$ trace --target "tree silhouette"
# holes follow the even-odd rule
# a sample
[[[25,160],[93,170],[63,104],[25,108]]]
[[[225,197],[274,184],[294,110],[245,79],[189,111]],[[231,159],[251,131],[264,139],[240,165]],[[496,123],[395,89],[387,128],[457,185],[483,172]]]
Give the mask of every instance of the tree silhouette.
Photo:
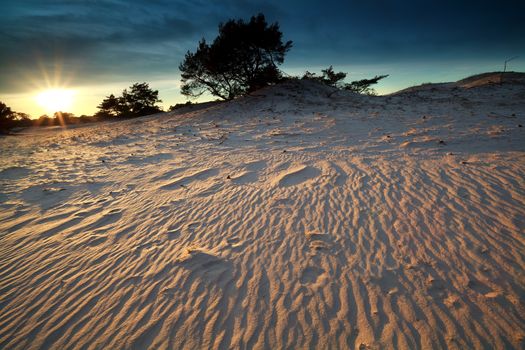
[[[236,97],[253,91],[261,87],[278,82],[281,77],[281,73],[277,66],[283,63],[285,55],[293,45],[291,41],[283,43],[278,23],[268,24],[262,13],[252,17],[247,23],[242,20],[231,20],[219,25],[219,34],[210,46],[203,38],[199,43],[197,49],[194,53],[188,51],[179,67],[181,71],[182,82],[181,93],[189,97],[198,97],[207,92],[222,99],[230,100]]]
[[[0,103],[0,120],[6,120],[11,119],[13,112],[10,107],[8,107],[5,103],[1,102]]]
[[[119,98],[117,98],[112,94],[111,94],[105,98],[97,107],[100,111],[96,114],[101,117],[117,117],[120,113],[120,107],[121,101],[120,103]]]
[[[3,102],[0,102],[0,130],[2,131],[6,131],[16,126],[16,122],[18,118],[19,114],[21,116],[26,114],[24,114],[15,112]]]
[[[11,126],[12,122],[12,109],[2,102],[0,102],[0,131],[4,131],[7,130],[13,126]]]
[[[72,113],[60,111],[58,111],[54,113],[53,118],[53,124],[55,125],[59,125],[63,126],[69,124],[77,124],[80,122],[79,118],[75,117],[76,116]]]
[[[128,89],[124,89],[121,97],[116,97],[112,94],[106,97],[97,107],[99,110],[96,114],[97,118],[127,117],[137,117],[157,113],[162,109],[155,104],[162,102],[158,97],[158,90],[152,90],[147,83],[143,83],[136,83],[131,86],[129,92]]]
[[[155,104],[162,102],[158,97],[158,90],[152,90],[147,83],[136,83],[131,86],[129,91],[125,89],[122,95],[122,101],[125,106],[124,113],[128,113],[134,117],[157,113],[162,110]]]

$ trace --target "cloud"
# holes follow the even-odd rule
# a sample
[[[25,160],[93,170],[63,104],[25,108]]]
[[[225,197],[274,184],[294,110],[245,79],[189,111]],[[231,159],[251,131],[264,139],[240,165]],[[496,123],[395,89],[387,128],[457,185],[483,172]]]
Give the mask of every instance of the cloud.
[[[42,72],[53,71],[58,64],[83,74],[77,76],[77,80],[91,81],[105,77],[132,75],[133,70],[144,72],[159,73],[168,69],[171,64],[175,72],[178,62],[174,62],[174,57],[182,57],[189,40],[195,42],[201,33],[197,23],[186,18],[180,13],[154,13],[146,6],[136,6],[120,5],[116,2],[97,2],[88,7],[80,3],[53,1],[49,8],[36,4],[18,8],[0,24],[0,68],[0,91],[11,91],[25,85],[19,84],[24,75],[38,80]]]
[[[477,58],[522,53],[524,45],[521,26],[525,21],[525,5],[523,1],[501,0],[496,7],[492,1],[396,1],[392,0],[354,1],[242,0],[159,0],[141,1],[107,0],[102,1],[38,0],[8,1],[2,7],[6,14],[0,24],[0,93],[21,91],[27,88],[27,80],[40,81],[60,70],[70,82],[78,85],[115,80],[132,80],[137,77],[173,77],[178,75],[178,65],[187,50],[193,50],[201,36],[211,40],[216,36],[217,24],[231,18],[246,18],[259,12],[264,12],[269,21],[279,21],[286,40],[294,40],[294,46],[286,61],[295,66],[385,62],[428,60],[442,57]]]

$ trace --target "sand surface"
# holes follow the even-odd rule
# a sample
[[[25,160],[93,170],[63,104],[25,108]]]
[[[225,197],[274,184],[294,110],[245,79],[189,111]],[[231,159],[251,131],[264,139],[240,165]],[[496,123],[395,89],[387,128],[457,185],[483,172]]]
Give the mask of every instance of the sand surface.
[[[525,336],[525,183],[525,117],[525,84],[486,85],[468,89],[443,84],[381,97],[367,97],[341,92],[330,95],[332,89],[303,81],[265,89],[249,97],[195,111],[65,129],[26,130],[19,136],[0,137],[0,349],[180,349],[217,348],[275,349],[492,348],[523,348]]]

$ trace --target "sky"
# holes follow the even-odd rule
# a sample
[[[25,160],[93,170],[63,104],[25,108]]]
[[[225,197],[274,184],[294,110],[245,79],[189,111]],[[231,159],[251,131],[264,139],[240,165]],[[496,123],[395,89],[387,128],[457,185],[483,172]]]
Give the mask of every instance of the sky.
[[[518,56],[508,64],[508,70],[525,71],[525,0],[478,1],[372,0],[322,1],[266,0],[1,0],[2,18],[0,22],[0,100],[16,111],[28,113],[34,118],[50,111],[40,103],[49,95],[38,95],[50,89],[66,89],[73,98],[67,110],[77,115],[93,114],[102,99],[112,93],[116,95],[135,82],[148,82],[152,88],[158,90],[164,108],[187,100],[180,93],[180,74],[178,66],[187,51],[194,51],[200,38],[212,41],[217,34],[218,24],[232,18],[248,18],[262,12],[269,22],[278,22],[286,40],[293,40],[293,46],[280,69],[295,76],[307,70],[315,72],[332,65],[336,71],[348,72],[348,81],[368,78],[381,74],[390,74],[375,87],[379,93],[383,94],[421,83],[451,81],[482,72],[502,70],[505,59]]]

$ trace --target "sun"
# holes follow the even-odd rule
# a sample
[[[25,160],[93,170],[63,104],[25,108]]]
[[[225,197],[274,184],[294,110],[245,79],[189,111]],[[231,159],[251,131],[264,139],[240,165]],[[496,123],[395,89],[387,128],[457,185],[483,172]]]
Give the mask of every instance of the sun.
[[[62,112],[68,112],[72,106],[74,101],[75,91],[66,89],[51,89],[43,91],[36,96],[37,103],[44,109],[46,113],[51,114],[61,111]]]

